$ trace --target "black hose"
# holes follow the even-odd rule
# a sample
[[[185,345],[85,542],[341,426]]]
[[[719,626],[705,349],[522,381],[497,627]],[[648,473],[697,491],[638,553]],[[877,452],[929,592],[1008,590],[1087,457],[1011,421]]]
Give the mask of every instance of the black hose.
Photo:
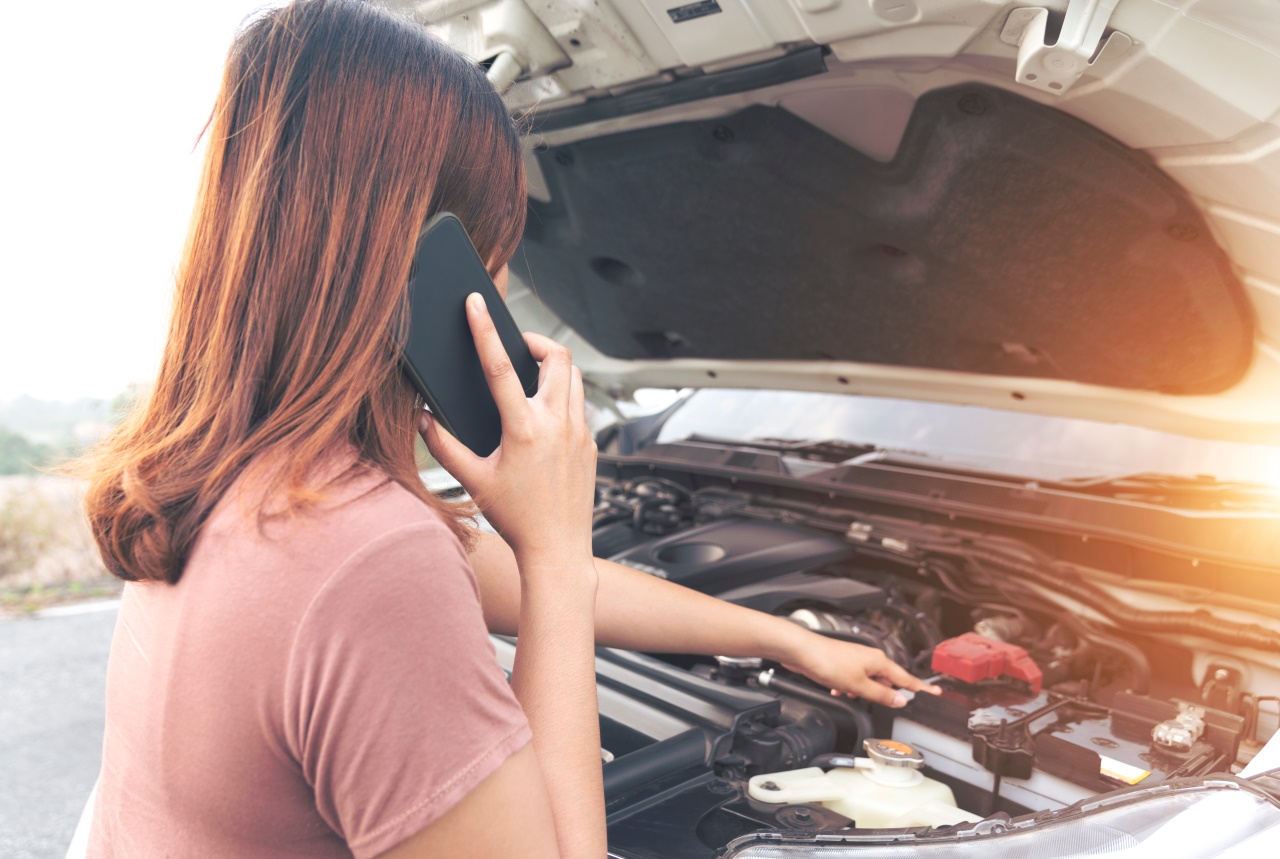
[[[767,671],[760,674],[759,681],[762,686],[812,703],[824,707],[833,709],[846,715],[851,719],[856,729],[858,748],[862,740],[875,736],[870,714],[867,710],[850,702],[802,683],[780,676],[774,671]]]
[[[1135,608],[1117,600],[1105,591],[1079,578],[1071,568],[1046,558],[1039,564],[1016,560],[1003,553],[982,550],[977,547],[936,544],[928,547],[929,551],[972,559],[994,566],[1068,596],[1105,616],[1124,629],[1135,632],[1196,635],[1233,646],[1248,647],[1271,652],[1280,652],[1280,633],[1257,624],[1246,624],[1220,619],[1203,610],[1189,611],[1152,611]]]
[[[651,498],[639,502],[635,507],[632,514],[633,526],[638,532],[644,533],[644,528],[645,516],[648,511],[661,506],[667,502],[661,499]]]
[[[638,492],[640,486],[647,484],[660,486],[679,499],[682,498],[686,500],[690,498],[692,494],[690,489],[672,480],[657,476],[647,476],[627,481],[624,485],[624,491],[638,495],[643,494]]]
[[[920,650],[930,654],[943,639],[943,635],[925,612],[914,607],[905,606],[891,599],[879,608],[882,612],[894,615],[906,626],[914,627],[920,642]]]
[[[1135,645],[1122,639],[1104,634],[1090,627],[1084,620],[1069,612],[1062,612],[1061,621],[1073,631],[1083,641],[1088,642],[1100,648],[1117,653],[1123,657],[1130,666],[1130,680],[1131,690],[1137,694],[1144,695],[1149,692],[1151,675],[1150,663],[1144,653]]]
[[[842,710],[846,711],[857,727],[857,744],[854,748],[860,748],[863,740],[875,737],[871,716],[865,706],[861,706],[851,702],[842,702]]]
[[[604,793],[610,798],[618,796],[641,785],[678,771],[706,763],[708,744],[706,735],[701,728],[691,728],[683,732],[621,756],[604,766]]]
[[[593,517],[592,527],[593,529],[617,522],[631,519],[633,515],[632,511],[628,510],[624,511],[616,511],[597,514]]]

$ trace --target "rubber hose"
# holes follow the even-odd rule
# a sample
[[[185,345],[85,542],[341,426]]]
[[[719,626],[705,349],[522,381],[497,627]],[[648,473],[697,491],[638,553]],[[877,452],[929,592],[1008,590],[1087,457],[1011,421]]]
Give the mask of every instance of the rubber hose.
[[[874,730],[870,714],[867,710],[841,698],[778,675],[773,672],[767,679],[761,678],[762,686],[808,701],[820,706],[834,709],[848,716],[856,727],[857,741],[855,748],[859,748],[862,740],[872,737]]]
[[[660,506],[665,502],[659,499],[646,499],[637,504],[632,515],[633,526],[638,532],[645,533],[644,524],[645,514],[650,510]]]
[[[1107,635],[1092,629],[1081,619],[1070,613],[1063,613],[1062,622],[1074,631],[1081,640],[1089,642],[1103,649],[1118,653],[1129,663],[1131,674],[1131,687],[1133,692],[1143,695],[1148,694],[1150,687],[1151,671],[1150,664],[1145,654],[1135,645],[1125,640]]]
[[[1130,631],[1170,634],[1175,633],[1195,635],[1234,646],[1248,647],[1271,652],[1280,652],[1280,633],[1259,625],[1222,620],[1203,610],[1191,611],[1151,611],[1138,609],[1118,601],[1108,593],[1076,577],[1073,571],[1064,571],[1049,565],[1043,567],[1014,560],[1004,555],[972,548],[959,548],[947,546],[933,550],[944,553],[974,558],[1023,576],[1051,590],[1062,593],[1090,607]]]

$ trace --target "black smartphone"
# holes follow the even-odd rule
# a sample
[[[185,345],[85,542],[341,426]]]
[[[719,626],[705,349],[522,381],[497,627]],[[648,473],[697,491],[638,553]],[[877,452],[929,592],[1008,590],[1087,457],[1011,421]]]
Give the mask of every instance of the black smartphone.
[[[539,368],[458,217],[444,211],[434,216],[425,227],[417,244],[410,279],[410,325],[401,353],[405,370],[434,416],[447,429],[478,456],[488,456],[500,443],[502,428],[498,408],[490,392],[466,317],[465,300],[470,293],[480,293],[527,397],[536,394]]]

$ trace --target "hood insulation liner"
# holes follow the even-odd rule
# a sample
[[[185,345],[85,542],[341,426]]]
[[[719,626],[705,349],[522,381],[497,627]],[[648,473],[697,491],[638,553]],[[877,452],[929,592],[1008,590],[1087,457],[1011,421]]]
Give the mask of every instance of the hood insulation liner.
[[[608,356],[625,359],[680,358],[845,361],[1015,376],[1057,378],[1109,386],[1185,394],[1223,391],[1242,376],[1252,351],[1253,319],[1242,289],[1191,200],[1145,156],[1066,114],[999,89],[965,85],[920,97],[894,161],[872,160],[781,108],[754,106],[727,118],[646,128],[546,149],[537,154],[551,193],[550,203],[532,200],[522,254],[511,266],[567,324]]]

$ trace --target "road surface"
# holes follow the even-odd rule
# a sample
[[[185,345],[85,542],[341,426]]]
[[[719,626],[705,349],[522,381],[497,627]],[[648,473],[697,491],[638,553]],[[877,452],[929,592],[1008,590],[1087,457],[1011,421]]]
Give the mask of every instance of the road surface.
[[[41,617],[0,617],[0,857],[7,859],[62,859],[100,766],[103,729],[105,673],[108,651],[117,611],[115,602],[75,606],[73,615],[53,612]]]

